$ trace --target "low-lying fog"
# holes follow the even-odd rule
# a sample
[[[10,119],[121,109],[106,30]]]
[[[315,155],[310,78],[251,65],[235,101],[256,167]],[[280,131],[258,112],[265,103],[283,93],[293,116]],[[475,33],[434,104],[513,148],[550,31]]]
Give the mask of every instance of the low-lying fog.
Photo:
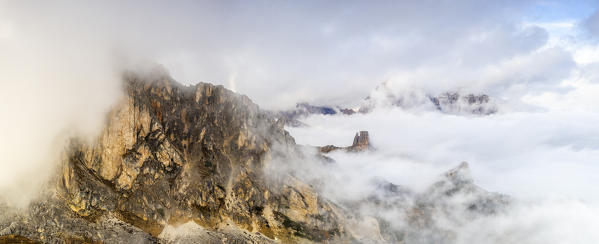
[[[304,119],[308,127],[287,128],[299,144],[350,146],[354,135],[359,130],[369,130],[371,143],[377,149],[361,154],[337,152],[330,155],[337,162],[339,170],[333,173],[337,178],[346,179],[343,184],[335,184],[337,197],[356,199],[369,193],[371,186],[367,183],[374,177],[381,177],[393,183],[406,186],[419,191],[426,189],[444,172],[455,167],[463,160],[469,163],[475,183],[489,191],[504,193],[514,197],[516,203],[509,207],[508,213],[476,220],[458,228],[458,243],[594,243],[599,237],[594,230],[599,227],[599,192],[594,189],[599,183],[596,173],[599,169],[599,132],[595,128],[599,121],[599,114],[592,111],[553,110],[505,112],[483,117],[450,115],[434,111],[418,111],[387,107],[377,109],[370,113],[354,115],[314,115]]]

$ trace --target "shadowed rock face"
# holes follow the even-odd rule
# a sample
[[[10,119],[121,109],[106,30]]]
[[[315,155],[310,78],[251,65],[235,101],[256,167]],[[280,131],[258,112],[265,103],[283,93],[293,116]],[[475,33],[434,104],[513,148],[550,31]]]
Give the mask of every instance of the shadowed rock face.
[[[300,240],[321,241],[344,238],[345,234],[332,205],[320,196],[309,186],[287,175],[274,182],[267,180],[262,170],[272,157],[298,156],[294,139],[274,119],[263,112],[245,96],[236,94],[219,86],[202,83],[189,87],[178,84],[165,74],[154,74],[149,78],[129,73],[124,76],[125,96],[108,115],[105,128],[99,137],[91,143],[74,138],[65,154],[55,202],[43,204],[68,212],[69,218],[82,220],[95,224],[111,219],[132,227],[140,233],[147,233],[143,240],[150,243],[158,237],[166,226],[192,222],[215,233],[227,228],[242,230],[253,235],[259,233],[260,240],[281,240],[285,242],[296,242]],[[6,235],[17,234],[36,240],[42,239],[39,234],[27,231],[7,231]],[[77,236],[89,241],[104,241],[103,237],[95,235],[91,232],[81,231]],[[48,233],[43,239],[60,242],[61,236]],[[253,239],[240,239],[238,243],[250,243]]]
[[[90,145],[74,142],[70,151],[62,182],[63,195],[71,209],[81,216],[95,218],[109,212],[114,213],[123,221],[134,225],[154,236],[158,236],[166,225],[193,221],[205,227],[215,229],[227,223],[249,231],[260,232],[270,238],[289,240],[299,238],[320,241],[342,235],[343,229],[338,224],[329,204],[323,200],[308,186],[296,181],[288,180],[282,184],[269,185],[264,178],[262,169],[272,155],[271,148],[277,144],[285,156],[296,154],[294,139],[246,97],[234,93],[219,86],[201,83],[193,87],[184,87],[165,76],[148,81],[134,75],[127,75],[125,85],[128,96],[108,117],[107,127],[96,143]]]
[[[39,243],[27,238],[20,236],[11,235],[8,235],[4,236],[0,236],[0,244],[32,244]]]

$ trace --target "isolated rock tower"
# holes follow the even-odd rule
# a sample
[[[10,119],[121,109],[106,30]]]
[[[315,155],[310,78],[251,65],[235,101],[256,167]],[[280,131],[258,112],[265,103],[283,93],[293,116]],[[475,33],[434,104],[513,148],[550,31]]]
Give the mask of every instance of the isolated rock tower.
[[[370,148],[369,136],[368,131],[361,131],[358,133],[356,133],[352,146],[348,149],[351,151],[362,151],[366,150]]]

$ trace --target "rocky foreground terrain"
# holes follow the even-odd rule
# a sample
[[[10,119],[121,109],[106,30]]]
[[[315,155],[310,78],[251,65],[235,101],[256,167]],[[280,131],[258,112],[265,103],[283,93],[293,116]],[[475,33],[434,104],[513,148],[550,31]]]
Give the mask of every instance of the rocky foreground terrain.
[[[106,117],[105,127],[100,135],[91,141],[73,137],[65,151],[58,172],[45,191],[26,209],[16,209],[0,203],[0,243],[452,243],[455,237],[451,230],[438,225],[434,220],[438,216],[467,213],[472,218],[496,213],[509,203],[509,199],[502,195],[487,192],[474,185],[465,163],[443,175],[425,192],[416,193],[383,180],[374,181],[377,190],[359,201],[334,202],[321,193],[318,185],[307,181],[292,171],[277,174],[264,170],[292,160],[329,164],[336,163],[323,156],[323,147],[309,150],[297,144],[284,129],[284,120],[262,110],[248,98],[219,86],[203,83],[192,86],[184,86],[172,80],[166,73],[158,72],[151,75],[124,74],[125,95]],[[357,134],[353,145],[342,149],[357,153],[370,148],[368,133]],[[401,212],[406,225],[394,225],[388,212]]]

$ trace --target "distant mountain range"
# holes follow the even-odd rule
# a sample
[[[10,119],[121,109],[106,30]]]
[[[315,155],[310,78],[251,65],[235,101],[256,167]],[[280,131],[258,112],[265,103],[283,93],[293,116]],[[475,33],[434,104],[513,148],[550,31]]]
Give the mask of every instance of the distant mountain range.
[[[357,102],[358,106],[330,105],[315,105],[304,102],[298,103],[294,109],[272,112],[277,116],[284,120],[285,124],[289,126],[296,127],[305,126],[301,119],[311,115],[348,115],[369,113],[378,108],[385,107],[397,107],[408,110],[424,110],[437,111],[442,113],[469,116],[485,116],[497,113],[500,109],[497,100],[485,94],[463,93],[456,91],[449,91],[434,95],[423,92],[413,90],[409,90],[402,92],[394,92],[388,87],[387,83],[383,83],[375,88],[367,97]]]

